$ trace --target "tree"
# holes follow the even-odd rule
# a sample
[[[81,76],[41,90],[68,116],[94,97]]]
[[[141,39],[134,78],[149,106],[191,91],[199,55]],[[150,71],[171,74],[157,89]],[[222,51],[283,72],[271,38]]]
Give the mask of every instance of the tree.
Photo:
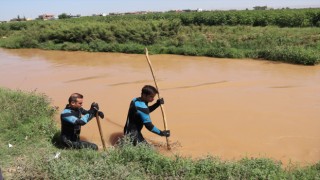
[[[70,18],[70,15],[65,14],[67,13],[63,13],[57,16],[59,17],[57,18],[61,19],[65,19]]]
[[[255,10],[267,10],[267,6],[256,6],[252,8]]]

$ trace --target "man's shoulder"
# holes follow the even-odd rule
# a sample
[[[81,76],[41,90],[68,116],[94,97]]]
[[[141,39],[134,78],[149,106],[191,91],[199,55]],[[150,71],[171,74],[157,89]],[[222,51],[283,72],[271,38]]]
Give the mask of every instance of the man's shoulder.
[[[144,108],[148,108],[144,101],[141,100],[141,98],[134,98],[132,101],[136,107]]]
[[[61,113],[61,114],[72,113],[72,110],[68,108],[65,108]]]

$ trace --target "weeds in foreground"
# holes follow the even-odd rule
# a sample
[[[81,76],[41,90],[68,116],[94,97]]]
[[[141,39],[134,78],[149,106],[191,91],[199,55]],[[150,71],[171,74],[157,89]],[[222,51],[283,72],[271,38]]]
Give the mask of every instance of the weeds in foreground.
[[[53,121],[54,108],[50,107],[50,102],[46,96],[34,92],[28,93],[0,88],[0,129],[3,130],[0,134],[0,165],[5,179],[320,179],[320,163],[308,167],[290,166],[283,170],[280,162],[274,162],[273,160],[264,158],[245,158],[238,161],[223,161],[217,157],[209,156],[194,160],[176,155],[172,157],[167,157],[158,153],[156,149],[149,145],[141,144],[137,146],[133,146],[127,137],[123,138],[117,145],[102,152],[90,150],[68,150],[59,148],[54,140],[59,132]],[[8,143],[12,143],[13,147],[8,147]],[[12,121],[8,122],[10,117],[14,117]]]

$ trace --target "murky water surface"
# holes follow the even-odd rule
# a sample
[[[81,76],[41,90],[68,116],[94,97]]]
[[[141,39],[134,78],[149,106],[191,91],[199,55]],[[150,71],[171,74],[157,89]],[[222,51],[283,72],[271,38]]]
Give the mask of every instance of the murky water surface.
[[[245,156],[254,157],[267,157],[287,163],[291,161],[306,164],[320,161],[320,66],[302,66],[254,60],[237,60],[167,55],[150,55],[160,90],[160,94],[165,100],[165,110],[168,126],[172,134],[170,139],[174,147],[172,151],[164,151],[165,147],[157,147],[164,154],[178,154],[197,158],[209,155],[218,156],[225,160],[238,159]],[[114,53],[96,53],[29,50],[10,50],[0,49],[0,86],[8,88],[42,92],[52,98],[53,104],[63,110],[69,96],[72,92],[80,92],[85,96],[84,103],[84,108],[88,108],[93,101],[98,102],[108,119],[102,121],[103,133],[108,146],[112,146],[116,138],[121,134],[131,99],[140,95],[140,90],[144,84],[154,84],[148,64],[144,55],[133,55]],[[83,138],[96,143],[101,147],[101,142],[96,121],[92,121],[81,129]],[[144,129],[143,133],[148,140],[156,145],[166,144],[165,138],[153,134]],[[164,129],[160,108],[151,114],[153,122],[159,129]]]

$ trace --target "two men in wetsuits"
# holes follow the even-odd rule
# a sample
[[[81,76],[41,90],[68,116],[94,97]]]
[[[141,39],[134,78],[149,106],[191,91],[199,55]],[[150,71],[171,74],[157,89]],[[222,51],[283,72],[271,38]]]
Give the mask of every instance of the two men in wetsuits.
[[[96,144],[85,141],[80,140],[81,126],[85,125],[94,117],[98,114],[102,118],[104,118],[104,112],[99,111],[99,107],[97,103],[92,103],[90,109],[86,110],[82,108],[83,99],[83,95],[77,93],[73,93],[69,98],[68,103],[65,108],[61,114],[61,140],[64,147],[77,149],[86,148],[97,150],[99,148]],[[170,130],[166,130],[160,131],[157,127],[153,125],[149,114],[152,112],[162,104],[164,104],[163,98],[159,99],[152,105],[148,107],[148,103],[153,102],[155,95],[159,93],[156,88],[149,85],[145,85],[142,89],[140,97],[135,98],[131,101],[124,129],[124,135],[129,135],[134,145],[141,142],[147,143],[146,142],[141,132],[143,125],[150,131],[158,135],[168,137],[170,136]]]

